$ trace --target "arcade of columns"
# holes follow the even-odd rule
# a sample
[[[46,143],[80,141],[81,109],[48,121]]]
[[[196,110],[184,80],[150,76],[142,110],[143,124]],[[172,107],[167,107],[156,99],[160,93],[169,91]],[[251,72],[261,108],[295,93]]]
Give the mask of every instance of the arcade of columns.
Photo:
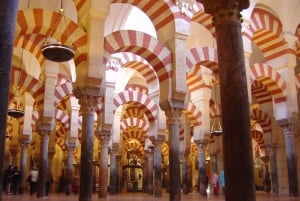
[[[255,200],[255,192],[251,128],[249,118],[252,114],[249,109],[249,102],[247,82],[247,72],[246,68],[248,61],[244,54],[241,27],[241,11],[249,7],[249,2],[245,0],[235,1],[203,0],[202,3],[206,12],[212,15],[216,32],[219,74],[223,134],[221,138],[223,148],[221,152],[209,152],[214,172],[218,172],[219,167],[224,169],[226,183],[225,196],[227,200],[235,201],[244,200]],[[99,170],[98,193],[99,198],[107,197],[107,188],[109,184],[110,194],[121,192],[120,180],[121,164],[120,148],[121,144],[115,143],[109,144],[112,140],[113,122],[105,117],[105,111],[99,110],[99,104],[103,98],[103,109],[108,105],[112,106],[109,86],[105,86],[105,72],[99,70],[99,58],[103,58],[104,49],[99,49],[99,45],[104,47],[104,34],[99,31],[99,27],[104,27],[105,18],[108,13],[109,2],[105,1],[105,6],[95,3],[96,8],[102,15],[89,15],[87,35],[94,40],[88,41],[89,45],[88,53],[89,57],[84,65],[89,66],[88,71],[83,73],[73,87],[74,96],[71,111],[70,131],[67,133],[66,142],[65,170],[69,191],[71,191],[72,173],[72,159],[74,150],[78,144],[78,122],[71,119],[78,119],[79,111],[82,118],[82,129],[80,159],[80,186],[79,197],[79,201],[91,201],[94,188],[94,129],[96,131],[99,142],[98,155]],[[145,149],[146,157],[144,164],[144,192],[152,194],[156,197],[161,197],[162,191],[161,164],[163,160],[161,152],[162,145],[167,139],[169,150],[168,192],[171,201],[181,201],[181,182],[183,193],[191,192],[192,172],[189,156],[190,152],[188,148],[181,150],[180,143],[180,130],[183,112],[186,108],[186,92],[179,91],[181,80],[172,87],[170,98],[160,102],[160,109],[165,112],[168,135],[158,129],[158,119],[150,127],[151,135],[150,139],[153,147]],[[45,184],[47,172],[55,151],[51,142],[55,126],[55,102],[53,94],[55,94],[55,85],[58,78],[58,64],[45,61],[45,92],[42,113],[38,129],[40,139],[39,146],[38,163],[40,175],[39,182],[38,197],[45,197]],[[299,186],[298,181],[295,142],[297,117],[288,116],[277,121],[284,134],[285,149],[287,161],[289,194],[293,196],[298,196]],[[194,140],[198,148],[199,191],[202,195],[206,195],[204,178],[207,170],[205,156],[205,152],[210,140],[209,126],[199,126],[194,127]],[[284,169],[283,162],[278,168],[278,162],[276,156],[278,149],[284,149],[269,142],[266,146],[267,153],[264,159],[269,162],[272,184],[272,193],[279,193],[280,176],[277,171]],[[24,118],[23,134],[20,143],[21,147],[20,168],[23,176],[26,172],[27,149],[31,140],[30,131],[30,118]],[[0,7],[2,15],[8,16],[2,19],[10,19],[3,26],[10,31],[15,29],[10,25],[16,18],[6,11],[10,8],[16,12],[17,1],[11,1]],[[211,91],[210,90],[201,97],[196,97],[199,109],[208,109]],[[184,38],[175,36],[171,42],[175,53],[179,53],[184,43]],[[5,142],[6,128],[2,128],[6,121],[7,107],[5,107],[0,118],[2,143]],[[180,72],[180,67],[184,64],[180,57],[175,56],[174,69],[172,76],[177,79],[182,79],[175,72]],[[33,102],[29,100],[25,108],[25,116],[32,116]],[[6,39],[14,40],[12,35],[1,35],[0,46],[7,46]],[[0,73],[2,86],[9,86],[7,78]],[[9,70],[6,66],[12,66],[7,56],[2,65],[7,70],[5,76]],[[11,148],[12,161],[16,161],[17,147]],[[207,82],[203,81],[211,90],[212,73],[206,77],[211,80]],[[98,124],[96,130],[94,126],[94,113],[98,114]],[[2,89],[0,94],[6,97],[7,90]],[[210,116],[202,114],[202,122]],[[110,156],[110,171],[108,176],[108,160]],[[99,41],[98,45],[93,45],[94,41]],[[24,188],[25,180],[20,185]],[[1,107],[9,104],[3,103]],[[3,169],[5,164],[1,164]]]

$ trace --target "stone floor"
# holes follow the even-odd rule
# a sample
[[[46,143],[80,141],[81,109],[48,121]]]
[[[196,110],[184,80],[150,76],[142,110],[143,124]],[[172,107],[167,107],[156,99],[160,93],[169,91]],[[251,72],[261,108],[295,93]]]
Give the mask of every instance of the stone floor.
[[[121,193],[116,195],[110,195],[106,198],[97,198],[97,194],[93,194],[93,201],[150,201],[168,201],[170,196],[166,193],[163,193],[163,198],[155,198],[152,196],[142,193]],[[2,200],[5,201],[41,201],[39,200],[48,201],[79,201],[78,195],[74,195],[66,196],[63,194],[57,194],[53,193],[46,197],[42,198],[38,198],[35,196],[31,196],[27,194],[21,195],[3,195]],[[298,198],[293,198],[283,195],[278,196],[270,194],[263,192],[257,192],[256,201],[300,201],[300,197]],[[214,201],[223,201],[225,200],[223,196],[213,196],[203,197],[199,195],[201,194],[194,192],[196,193],[191,193],[187,195],[182,195],[182,201],[197,201],[201,200]]]

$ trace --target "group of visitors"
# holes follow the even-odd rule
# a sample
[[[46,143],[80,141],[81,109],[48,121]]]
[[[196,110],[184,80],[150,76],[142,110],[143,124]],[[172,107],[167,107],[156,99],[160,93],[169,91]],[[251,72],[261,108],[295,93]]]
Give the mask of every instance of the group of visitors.
[[[3,191],[7,194],[11,194],[15,195],[19,194],[19,188],[21,181],[21,175],[19,170],[17,166],[13,167],[12,165],[9,165],[7,169],[6,169],[4,173],[3,186]],[[30,170],[29,175],[27,178],[27,180],[29,184],[29,189],[30,195],[32,195],[37,192],[38,180],[38,171],[35,167]],[[45,192],[46,196],[50,193],[51,185],[53,182],[52,172],[48,171],[46,179],[46,188]]]
[[[13,167],[12,165],[9,165],[7,169],[5,170],[3,184],[3,189],[7,194],[11,194],[16,195],[18,194],[19,186],[19,184],[21,180],[21,175],[19,170],[17,166]]]
[[[214,195],[218,196],[219,194],[220,185],[224,194],[225,184],[224,171],[222,171],[221,170],[220,175],[216,172],[214,173],[213,174],[211,178],[212,185],[213,191],[213,195]]]

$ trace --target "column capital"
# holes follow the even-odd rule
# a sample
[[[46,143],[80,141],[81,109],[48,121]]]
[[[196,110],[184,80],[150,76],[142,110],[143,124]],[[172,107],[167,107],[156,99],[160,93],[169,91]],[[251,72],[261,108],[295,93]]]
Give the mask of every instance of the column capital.
[[[294,132],[295,132],[296,124],[296,119],[294,118],[289,118],[285,119],[277,120],[278,125],[282,128],[283,132],[283,134],[286,136],[284,137],[293,136]]]
[[[165,141],[165,135],[159,135],[155,138],[156,137],[151,137],[151,140],[154,145],[154,150],[160,150],[162,145]]]
[[[38,134],[40,135],[42,139],[45,138],[49,139],[49,137],[51,134],[52,130],[45,129],[41,129],[40,127]]]
[[[111,139],[111,132],[109,131],[101,131],[99,135],[98,136],[99,141],[102,146],[108,146]]]
[[[100,98],[101,98],[103,94],[97,93],[95,93],[87,87],[77,87],[73,89],[73,92],[76,98],[78,98],[79,101],[78,102],[81,107],[81,112],[84,114],[93,114],[95,111],[97,106],[100,102]]]
[[[204,152],[207,144],[208,143],[202,140],[196,140],[195,142],[199,150],[199,152]]]
[[[168,124],[172,124],[179,123],[180,121],[181,114],[182,110],[181,108],[171,108],[165,111],[167,118],[167,120]]]
[[[244,9],[247,9],[249,6],[251,1],[247,0],[200,0],[196,0],[199,2],[203,4],[204,8],[206,13],[222,18],[222,14],[224,18],[228,18],[224,20],[227,21],[227,19],[241,20],[240,19],[240,15],[235,15]],[[230,11],[232,12],[227,12]],[[223,9],[223,13],[222,11]]]

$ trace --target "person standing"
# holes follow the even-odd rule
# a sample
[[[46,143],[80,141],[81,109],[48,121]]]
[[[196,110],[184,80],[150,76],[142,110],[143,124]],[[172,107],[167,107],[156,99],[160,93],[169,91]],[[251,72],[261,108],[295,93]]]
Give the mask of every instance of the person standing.
[[[213,190],[213,194],[218,196],[219,194],[219,175],[216,173],[214,173],[212,177]]]
[[[220,173],[220,177],[219,175],[220,179],[220,184],[224,195],[225,193],[225,179],[224,172],[223,169]]]
[[[28,179],[30,187],[30,195],[33,195],[37,190],[38,174],[38,170],[36,168],[32,168],[34,169],[30,170],[30,174]]]
[[[11,183],[14,170],[12,165],[9,165],[7,169],[5,170],[4,179],[4,189],[6,193],[6,194],[10,194],[12,192],[11,189]]]
[[[12,191],[13,195],[17,195],[18,193],[19,188],[19,184],[21,180],[21,177],[20,172],[17,166],[15,166],[13,172],[12,179],[11,183],[12,181]]]

